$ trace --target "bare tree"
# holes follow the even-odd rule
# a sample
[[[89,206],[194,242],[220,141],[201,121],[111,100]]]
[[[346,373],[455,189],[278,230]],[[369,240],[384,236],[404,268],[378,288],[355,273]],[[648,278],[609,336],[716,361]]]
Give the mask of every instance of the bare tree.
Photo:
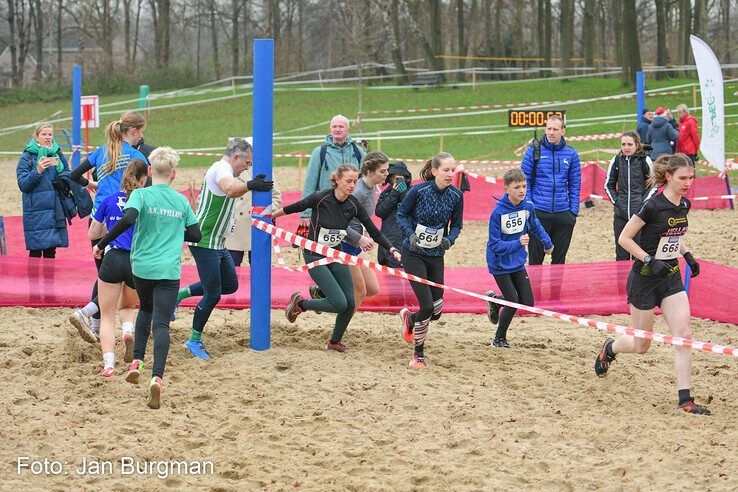
[[[595,31],[596,27],[596,0],[585,0],[582,27],[582,39],[584,63],[585,66],[593,66],[596,40]]]
[[[656,64],[660,66],[664,66],[668,64],[667,37],[667,23],[666,14],[668,7],[668,0],[655,0],[656,16]],[[656,79],[662,79],[667,77],[669,73],[660,71],[656,73]]]
[[[468,50],[468,44],[465,38],[465,31],[464,14],[465,4],[464,0],[456,0],[457,28],[458,43],[459,49],[458,54],[460,57],[458,61],[458,68],[463,70],[466,66],[466,61],[464,57],[466,57]],[[466,78],[464,72],[459,72],[459,80],[465,80]]]
[[[240,24],[240,16],[243,3],[241,0],[231,0],[231,25],[232,31],[231,35],[232,55],[232,76],[237,76],[239,72],[239,54],[240,40],[239,36]]]
[[[11,73],[12,83],[15,86],[23,85],[26,58],[27,58],[30,42],[32,18],[30,14],[30,5],[27,5],[25,0],[7,0],[8,9],[7,18],[10,30]]]
[[[219,50],[218,31],[220,27],[216,22],[216,9],[215,0],[210,0],[209,5],[209,16],[211,35],[213,66],[216,80],[221,78],[221,70],[219,58]]]
[[[418,44],[428,67],[435,71],[439,71],[441,69],[438,61],[432,48],[417,22],[419,7],[418,0],[399,0],[405,14],[404,18],[410,31]],[[445,81],[443,74],[440,74],[441,81]]]
[[[688,63],[690,48],[689,37],[691,33],[692,10],[691,8],[691,0],[679,0],[679,20],[677,56],[677,60],[678,64],[683,65]]]
[[[171,5],[170,0],[148,0],[151,10],[152,19],[154,27],[154,40],[156,56],[156,68],[165,68],[169,66],[170,48],[170,26]]]
[[[36,65],[34,75],[34,80],[41,80],[43,73],[43,65],[44,61],[43,50],[43,31],[44,27],[43,22],[43,14],[40,0],[31,0],[30,6],[35,34],[36,60]]]
[[[722,20],[721,25],[724,43],[724,53],[723,58],[726,63],[731,63],[732,56],[731,35],[731,0],[721,0],[720,4],[721,20]]]
[[[396,73],[402,75],[396,79],[399,84],[405,84],[409,83],[409,78],[405,69],[402,56],[399,20],[399,15],[398,0],[380,0],[379,5],[383,18],[382,24],[385,28],[390,27],[391,34],[386,36],[390,41],[390,50]]]
[[[695,0],[694,3],[693,26],[692,30],[693,34],[701,38],[705,37],[706,16],[707,16],[705,0]],[[691,49],[691,43],[690,45],[690,51]]]
[[[565,69],[571,67],[571,60],[573,52],[574,28],[574,16],[575,0],[561,0],[560,4],[561,12],[560,18],[561,44],[560,49],[561,63],[561,67]]]
[[[623,25],[629,31],[627,36],[623,36],[625,63],[622,67],[622,86],[635,88],[635,74],[642,69],[640,51],[638,21],[638,16],[636,10],[636,0],[623,0]]]
[[[62,34],[63,26],[62,28],[63,12],[63,0],[57,0],[56,32],[57,61],[57,68],[56,72],[58,81],[62,79]]]

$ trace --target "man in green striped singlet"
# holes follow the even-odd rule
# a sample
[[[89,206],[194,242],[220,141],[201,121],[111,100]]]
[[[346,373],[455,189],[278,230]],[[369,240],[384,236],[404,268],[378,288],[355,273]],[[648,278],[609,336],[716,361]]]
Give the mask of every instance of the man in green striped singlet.
[[[264,174],[257,175],[252,180],[245,182],[239,178],[240,173],[251,167],[252,159],[251,144],[244,138],[234,138],[228,144],[221,159],[210,167],[205,175],[198,199],[195,213],[202,233],[202,239],[197,243],[187,243],[196,263],[200,281],[184,288],[179,291],[177,302],[192,296],[202,296],[195,309],[191,335],[185,346],[195,358],[210,359],[209,355],[202,340],[202,333],[207,320],[223,294],[230,294],[238,290],[238,280],[233,260],[225,246],[225,239],[232,225],[235,200],[250,191],[271,191],[274,182],[266,179]]]

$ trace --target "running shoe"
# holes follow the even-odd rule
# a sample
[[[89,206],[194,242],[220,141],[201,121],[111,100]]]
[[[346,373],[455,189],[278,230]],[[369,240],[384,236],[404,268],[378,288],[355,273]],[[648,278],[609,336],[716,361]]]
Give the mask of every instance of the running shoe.
[[[678,408],[688,413],[696,414],[701,415],[710,415],[711,413],[709,409],[699,404],[695,403],[693,399],[691,399],[679,405],[678,404]]]
[[[196,341],[187,341],[185,344],[185,348],[187,348],[194,357],[201,359],[210,359],[212,358],[206,349],[205,345],[201,340]]]
[[[410,318],[411,314],[410,310],[407,308],[403,308],[400,312],[401,319],[403,324],[402,331],[402,335],[404,339],[407,343],[414,343],[413,330],[413,326],[412,322]]]
[[[78,309],[68,318],[70,322],[77,330],[82,339],[93,344],[99,342],[99,338],[93,330],[91,324],[90,317],[86,316]]]
[[[495,338],[492,343],[492,346],[496,348],[503,348],[507,349],[511,347],[506,338]]]
[[[615,360],[615,356],[614,355],[611,357],[607,355],[607,348],[614,343],[614,339],[610,338],[607,338],[604,343],[602,348],[595,361],[594,367],[596,375],[599,377],[606,377],[609,366],[611,362]]]
[[[416,355],[414,355],[412,359],[409,363],[409,367],[415,369],[423,369],[427,367],[426,361],[425,357]]]
[[[332,343],[330,339],[327,342],[326,349],[329,350],[334,350],[340,352],[344,352],[349,350],[348,346],[340,342]]]
[[[149,394],[147,402],[147,406],[152,409],[160,409],[161,396],[163,387],[163,383],[160,377],[154,376],[151,380],[149,386]]]
[[[106,367],[108,368],[104,368],[101,372],[101,376],[105,377],[106,378],[110,378],[114,376],[115,375],[115,371],[114,367]]]
[[[143,368],[143,360],[134,360],[129,367],[129,371],[125,378],[128,383],[135,384],[139,384],[140,372]]]
[[[311,285],[309,288],[309,292],[311,299],[323,299],[326,297],[317,285]],[[315,313],[318,314],[322,314],[322,311],[317,311],[316,309]]]
[[[132,363],[134,356],[133,357],[134,344],[134,335],[130,332],[124,332],[122,339],[122,344],[124,348],[123,357],[124,363]]]
[[[497,325],[499,321],[499,316],[500,310],[502,306],[496,303],[487,301],[487,315],[489,320],[492,324]],[[497,294],[493,291],[487,291],[486,294],[487,297],[491,297],[497,299],[504,299],[503,297]]]
[[[298,315],[304,311],[300,308],[298,303],[303,300],[302,295],[298,292],[294,292],[291,297],[285,313],[287,318],[290,323],[294,323],[296,320]]]
[[[174,306],[174,308],[170,317],[170,322],[172,322],[176,320],[176,312],[178,308],[180,301],[177,301]]]

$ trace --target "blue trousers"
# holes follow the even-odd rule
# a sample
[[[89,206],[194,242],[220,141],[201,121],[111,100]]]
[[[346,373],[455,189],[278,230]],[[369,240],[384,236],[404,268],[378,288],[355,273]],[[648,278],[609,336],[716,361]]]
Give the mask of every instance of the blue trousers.
[[[192,329],[201,333],[211,313],[221,298],[221,294],[230,294],[236,292],[238,288],[238,280],[233,260],[227,249],[219,250],[190,246],[190,250],[195,260],[200,281],[189,286],[191,296],[202,296],[195,309]]]

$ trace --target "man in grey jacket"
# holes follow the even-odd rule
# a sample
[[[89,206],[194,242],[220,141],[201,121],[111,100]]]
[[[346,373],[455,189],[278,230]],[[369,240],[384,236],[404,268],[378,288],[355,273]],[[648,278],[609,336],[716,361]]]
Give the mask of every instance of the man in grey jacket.
[[[314,193],[331,187],[330,176],[339,165],[346,163],[354,164],[359,169],[365,151],[351,139],[350,134],[349,120],[344,115],[335,115],[330,122],[330,132],[327,136],[324,144],[315,148],[311,155],[303,187],[302,199]],[[309,208],[300,214],[300,226],[309,227],[309,219],[312,213]]]

